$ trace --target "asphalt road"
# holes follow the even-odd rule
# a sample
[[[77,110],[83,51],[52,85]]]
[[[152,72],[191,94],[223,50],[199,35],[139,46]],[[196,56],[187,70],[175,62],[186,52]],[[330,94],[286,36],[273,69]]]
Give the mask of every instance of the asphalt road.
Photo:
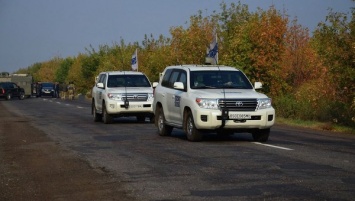
[[[10,110],[29,119],[32,125],[44,132],[64,149],[68,150],[88,162],[94,167],[114,175],[123,185],[128,194],[140,200],[355,200],[355,136],[351,135],[297,128],[277,125],[272,128],[268,143],[254,143],[250,134],[244,133],[237,134],[224,138],[220,138],[212,134],[205,135],[203,142],[188,142],[182,130],[174,129],[171,137],[162,137],[157,134],[155,126],[151,123],[139,123],[133,118],[117,118],[113,124],[104,124],[100,122],[94,122],[91,115],[91,107],[89,102],[84,100],[64,100],[48,98],[31,98],[23,100],[3,101],[1,103]]]

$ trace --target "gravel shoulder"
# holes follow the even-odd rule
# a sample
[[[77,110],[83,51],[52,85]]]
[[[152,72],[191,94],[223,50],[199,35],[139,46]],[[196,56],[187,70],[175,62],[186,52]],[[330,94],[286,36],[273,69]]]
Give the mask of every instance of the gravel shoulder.
[[[89,163],[82,159],[78,156],[64,149],[58,144],[54,142],[41,131],[31,126],[29,120],[23,117],[14,115],[3,106],[0,101],[0,109],[1,113],[0,118],[0,200],[12,201],[27,200],[116,200],[124,201],[133,200],[123,189],[122,185],[117,178],[113,175],[100,169],[95,169],[91,167]]]

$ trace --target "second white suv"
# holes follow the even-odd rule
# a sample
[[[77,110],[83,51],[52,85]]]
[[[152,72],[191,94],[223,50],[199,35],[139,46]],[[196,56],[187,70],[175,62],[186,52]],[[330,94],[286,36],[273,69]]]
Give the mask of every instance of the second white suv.
[[[161,75],[159,83],[155,89],[153,109],[155,114],[155,124],[158,128],[159,135],[170,135],[173,128],[182,128],[185,132],[189,141],[200,141],[204,131],[213,131],[221,135],[229,135],[235,132],[251,132],[255,141],[263,142],[267,141],[269,137],[270,129],[274,124],[275,118],[275,111],[271,104],[271,99],[255,90],[262,87],[261,82],[256,82],[254,87],[250,82],[243,72],[233,67],[219,66],[206,66],[185,65],[181,66],[173,66],[167,67]]]
[[[126,71],[112,71],[110,72],[104,72],[100,73],[92,90],[92,113],[95,121],[99,121],[103,120],[104,123],[112,123],[114,117],[136,116],[138,121],[144,122],[147,116],[152,120],[154,115],[152,107],[153,99],[153,89],[147,77],[142,72]]]

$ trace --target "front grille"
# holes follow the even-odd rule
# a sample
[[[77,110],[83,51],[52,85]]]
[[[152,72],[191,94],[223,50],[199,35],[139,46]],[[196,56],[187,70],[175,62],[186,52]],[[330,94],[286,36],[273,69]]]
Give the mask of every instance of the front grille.
[[[257,107],[258,104],[257,99],[219,99],[218,103],[221,109],[227,109],[230,111],[255,111]]]
[[[147,101],[148,97],[147,93],[128,93],[127,95],[123,95],[122,100],[123,101],[127,100],[126,99],[127,97],[128,101],[137,102],[143,101]]]

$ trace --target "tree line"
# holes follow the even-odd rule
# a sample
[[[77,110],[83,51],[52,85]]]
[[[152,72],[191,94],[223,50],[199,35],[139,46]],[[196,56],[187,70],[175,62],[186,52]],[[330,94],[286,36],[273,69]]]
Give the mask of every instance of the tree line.
[[[167,66],[172,65],[195,64],[204,64],[207,47],[215,35],[218,34],[219,58],[219,64],[235,67],[245,72],[252,82],[257,81],[263,81],[263,92],[271,96],[278,116],[289,118],[330,122],[355,127],[355,64],[355,8],[349,8],[349,13],[340,13],[330,10],[324,22],[320,22],[311,35],[308,29],[298,24],[297,19],[290,19],[286,12],[282,12],[272,7],[266,10],[261,9],[251,12],[248,6],[239,2],[228,5],[222,2],[220,14],[216,12],[206,17],[201,11],[191,16],[187,27],[179,26],[170,28],[170,37],[145,35],[143,42],[126,43],[123,39],[110,45],[100,45],[97,50],[91,46],[85,48],[85,53],[80,53],[73,57],[62,58],[56,57],[48,61],[39,62],[18,71],[17,73],[30,73],[36,81],[54,81],[66,83],[74,82],[78,91],[82,93],[89,94],[99,72],[117,70],[131,70],[131,60],[133,52],[138,48],[139,71],[145,73],[151,81],[158,81],[160,72]]]

